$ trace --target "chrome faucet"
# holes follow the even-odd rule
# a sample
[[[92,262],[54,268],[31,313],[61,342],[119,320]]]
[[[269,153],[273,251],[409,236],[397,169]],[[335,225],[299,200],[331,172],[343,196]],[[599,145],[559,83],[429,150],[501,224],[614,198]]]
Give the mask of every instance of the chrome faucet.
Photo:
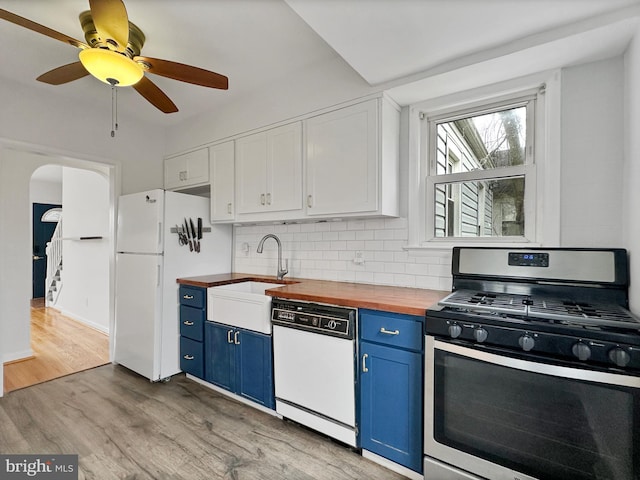
[[[265,240],[269,238],[273,238],[277,242],[278,250],[277,280],[282,280],[284,276],[288,273],[288,261],[289,260],[285,259],[285,265],[284,269],[281,268],[282,262],[282,248],[280,239],[276,235],[272,234],[266,234],[260,241],[257,248],[257,253],[262,253]]]

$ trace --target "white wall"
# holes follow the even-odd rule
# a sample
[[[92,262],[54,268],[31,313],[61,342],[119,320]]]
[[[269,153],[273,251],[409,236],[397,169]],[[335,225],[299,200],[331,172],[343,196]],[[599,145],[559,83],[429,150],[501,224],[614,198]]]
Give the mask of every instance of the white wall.
[[[622,58],[618,58],[562,69],[562,166],[561,187],[563,204],[557,206],[561,211],[561,246],[596,246],[605,247],[622,246],[622,223],[623,107],[623,79]],[[315,223],[295,225],[263,225],[234,227],[234,271],[246,273],[276,274],[275,242],[267,241],[262,256],[254,251],[263,234],[276,233],[283,241],[284,256],[290,258],[290,276],[449,290],[451,286],[450,268],[451,256],[449,251],[435,250],[406,252],[402,247],[408,244],[408,230],[405,218],[394,219]],[[357,266],[353,261],[355,251],[363,251],[365,263]],[[406,167],[407,157],[405,152],[401,157],[401,172],[409,173]],[[250,244],[249,252],[243,249],[245,243]],[[404,205],[407,200],[404,196],[400,202]]]
[[[68,98],[46,94],[46,89],[28,87],[2,79],[0,83],[0,139],[32,146],[44,147],[49,151],[67,156],[122,166],[122,194],[163,187],[164,130],[156,125],[145,125],[138,120],[119,118],[120,127],[114,139],[110,137],[111,112],[95,108],[91,102],[80,98]]]
[[[57,204],[62,205],[62,182],[39,181],[33,180],[30,183],[30,199],[31,203]]]
[[[585,247],[623,247],[622,229],[624,144],[624,68],[622,56],[608,60],[565,69],[562,76],[562,138],[561,243],[568,246]]]
[[[624,177],[625,181],[624,210],[624,233],[625,245],[630,254],[630,274],[631,278],[630,295],[630,307],[633,312],[640,315],[640,215],[638,207],[640,206],[640,136],[637,132],[640,132],[640,28],[631,43],[624,57],[625,67],[625,113],[624,117],[625,131],[625,160]]]
[[[102,236],[101,240],[64,240],[63,245],[63,256],[62,287],[56,306],[62,313],[104,332],[109,333],[109,266],[110,250],[113,240],[109,232],[110,212],[109,184],[108,179],[97,173],[80,169],[63,167],[63,221],[62,226],[64,238],[74,238],[92,236]]]
[[[111,175],[110,194],[114,202],[118,194],[163,187],[164,131],[157,126],[144,124],[125,118],[120,119],[120,129],[114,139],[110,137],[110,111],[95,111],[90,101],[83,104],[80,99],[67,99],[46,94],[46,89],[29,88],[3,79],[0,83],[0,215],[0,267],[3,273],[0,277],[0,356],[5,361],[30,355],[29,303],[31,295],[30,179],[33,171],[43,165],[55,164],[100,170]]]
[[[239,101],[219,107],[209,113],[201,115],[180,124],[167,132],[166,154],[176,153],[221,139],[273,124],[311,112],[367,95],[378,91],[371,87],[340,57],[336,55],[325,62],[311,65],[304,71],[299,72],[293,77],[282,80],[275,84],[265,85],[261,91],[257,91]]]

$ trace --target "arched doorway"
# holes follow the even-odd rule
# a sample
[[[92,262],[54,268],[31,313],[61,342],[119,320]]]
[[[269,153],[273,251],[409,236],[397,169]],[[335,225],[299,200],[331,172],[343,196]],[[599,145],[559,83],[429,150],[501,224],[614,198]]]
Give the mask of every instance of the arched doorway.
[[[102,330],[103,334],[113,331],[113,291],[111,278],[114,267],[114,217],[116,197],[115,166],[56,155],[49,155],[45,152],[5,149],[0,156],[0,170],[12,172],[11,182],[4,174],[0,182],[1,196],[12,200],[11,205],[0,202],[0,216],[3,226],[11,225],[12,235],[10,239],[5,235],[0,241],[3,245],[0,262],[13,273],[11,278],[0,278],[4,293],[2,309],[3,313],[11,311],[11,325],[0,325],[6,338],[2,346],[5,365],[21,359],[31,357],[34,353],[31,348],[30,302],[32,295],[31,214],[31,175],[44,165],[54,165],[65,168],[77,177],[75,183],[84,183],[88,177],[100,184],[100,188],[90,187],[88,182],[84,192],[79,188],[64,196],[81,212],[88,208],[87,189],[92,192],[101,192],[102,207],[84,213],[90,222],[77,222],[69,232],[75,239],[82,236],[101,237],[91,245],[77,241],[69,240],[73,245],[68,255],[70,270],[80,268],[80,274],[70,274],[64,287],[71,293],[80,284],[87,284],[88,290],[68,296],[63,314],[70,316],[74,320],[89,320],[89,328]],[[104,220],[98,236],[95,229],[89,235],[78,233],[77,224],[95,227],[98,216]],[[96,248],[100,249],[103,260],[98,268],[83,260],[95,252]],[[94,320],[90,313],[92,307],[101,311],[101,318]],[[3,367],[0,378],[5,386],[4,371]],[[113,350],[108,339],[108,351]],[[98,210],[102,215],[94,215]]]

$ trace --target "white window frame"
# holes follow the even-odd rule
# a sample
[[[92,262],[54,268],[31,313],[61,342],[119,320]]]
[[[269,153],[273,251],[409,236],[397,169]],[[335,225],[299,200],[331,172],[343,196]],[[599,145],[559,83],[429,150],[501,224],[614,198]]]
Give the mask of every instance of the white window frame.
[[[408,205],[409,244],[406,250],[435,249],[449,250],[452,246],[464,244],[492,246],[558,245],[560,238],[560,71],[553,71],[534,75],[414,104],[409,107],[409,170]],[[430,176],[430,147],[436,139],[429,137],[427,120],[451,116],[456,112],[482,111],[486,108],[512,104],[517,100],[534,94],[538,95],[536,103],[534,145],[532,145],[533,161],[521,166],[444,175],[438,175],[436,179]],[[525,203],[525,237],[435,237],[434,226],[433,190],[436,183],[448,183],[453,179],[461,181],[513,176],[526,176]]]
[[[520,96],[515,96],[506,100],[484,105],[480,108],[474,107],[462,110],[438,112],[421,116],[421,126],[422,138],[428,138],[429,149],[422,152],[428,165],[426,181],[426,223],[425,240],[431,242],[449,242],[460,239],[467,241],[485,241],[489,238],[496,242],[530,242],[535,236],[535,201],[536,194],[534,152],[536,111],[540,102],[537,97],[543,93],[527,92]],[[435,237],[435,210],[433,206],[428,204],[435,199],[435,186],[441,184],[459,184],[463,182],[513,178],[514,177],[524,177],[526,186],[524,202],[525,206],[525,236],[511,237],[506,236],[494,237]],[[482,170],[464,171],[447,174],[436,174],[436,157],[435,144],[437,140],[437,126],[444,121],[449,122],[459,119],[515,108],[524,106],[527,108],[526,125],[527,137],[525,147],[525,161],[523,165]],[[461,157],[460,151],[456,155]]]

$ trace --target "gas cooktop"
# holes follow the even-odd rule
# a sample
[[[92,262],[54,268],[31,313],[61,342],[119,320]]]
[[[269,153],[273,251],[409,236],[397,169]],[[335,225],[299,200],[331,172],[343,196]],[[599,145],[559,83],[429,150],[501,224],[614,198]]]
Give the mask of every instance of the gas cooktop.
[[[525,295],[469,290],[457,290],[439,302],[441,306],[451,308],[459,312],[499,314],[503,316],[512,316],[534,320],[548,320],[567,325],[587,326],[603,326],[624,329],[640,330],[640,321],[628,311],[617,304],[595,303],[588,303],[569,298],[564,298],[549,296]]]

